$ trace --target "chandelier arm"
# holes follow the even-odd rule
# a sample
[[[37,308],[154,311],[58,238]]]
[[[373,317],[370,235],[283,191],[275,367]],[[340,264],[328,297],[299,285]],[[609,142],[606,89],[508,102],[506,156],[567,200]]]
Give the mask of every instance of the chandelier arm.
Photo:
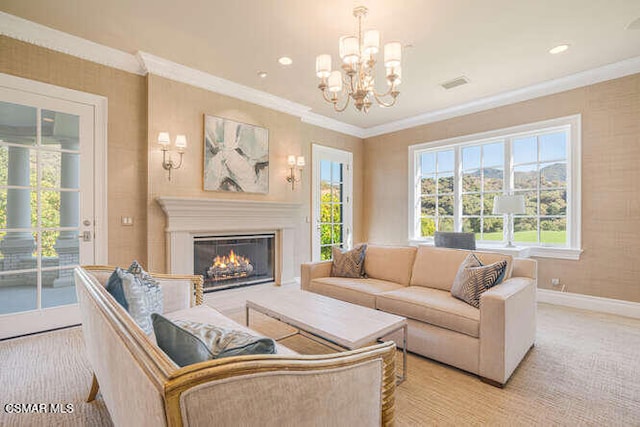
[[[334,109],[337,112],[341,112],[345,111],[348,106],[350,102],[350,98],[352,98],[348,95],[346,95],[346,100],[344,105],[340,108],[337,105],[337,101],[333,103]]]
[[[329,97],[327,95],[328,90],[327,89],[323,89],[325,90],[322,90],[322,95],[325,101],[329,103],[334,103],[334,101]]]
[[[387,95],[383,95],[381,96],[375,93],[373,94],[375,99],[378,103],[379,104],[385,107],[389,107],[394,106],[397,100],[397,96],[393,96],[390,102],[385,102],[382,98]]]

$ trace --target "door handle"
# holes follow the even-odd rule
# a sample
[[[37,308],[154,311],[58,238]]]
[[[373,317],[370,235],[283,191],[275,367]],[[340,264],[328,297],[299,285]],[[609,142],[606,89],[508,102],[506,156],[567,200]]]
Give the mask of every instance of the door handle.
[[[91,233],[91,231],[83,231],[79,236],[80,240],[81,238],[83,242],[91,242],[92,238]]]

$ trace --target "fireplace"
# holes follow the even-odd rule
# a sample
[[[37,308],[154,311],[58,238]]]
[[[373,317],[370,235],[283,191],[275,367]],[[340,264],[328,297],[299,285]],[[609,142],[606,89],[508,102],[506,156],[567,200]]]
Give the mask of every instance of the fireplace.
[[[194,274],[202,275],[204,279],[204,291],[212,291],[275,281],[275,234],[234,235],[212,236],[194,236]]]

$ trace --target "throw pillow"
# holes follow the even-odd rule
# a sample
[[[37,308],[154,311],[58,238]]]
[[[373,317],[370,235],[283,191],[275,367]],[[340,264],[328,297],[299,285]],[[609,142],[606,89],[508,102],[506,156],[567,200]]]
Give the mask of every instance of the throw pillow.
[[[505,274],[507,263],[505,260],[488,265],[483,266],[474,254],[469,254],[461,264],[451,289],[451,294],[455,297],[477,308],[480,306],[480,298],[483,293],[500,282]]]
[[[366,248],[366,245],[362,244],[351,250],[343,252],[338,247],[334,246],[332,248],[332,256],[333,260],[331,272],[331,276],[336,277],[359,278],[364,276],[364,264]]]
[[[134,320],[147,335],[151,334],[153,330],[151,319],[151,313],[163,313],[163,301],[162,290],[157,281],[144,271],[137,261],[133,262],[127,271],[117,267],[107,283],[107,290],[129,313]]]
[[[254,336],[246,332],[237,330],[230,330],[203,323],[179,320],[173,322],[158,314],[152,314],[154,331],[158,345],[176,364],[182,367],[195,363],[218,358],[252,354],[276,354],[275,342],[270,338]]]

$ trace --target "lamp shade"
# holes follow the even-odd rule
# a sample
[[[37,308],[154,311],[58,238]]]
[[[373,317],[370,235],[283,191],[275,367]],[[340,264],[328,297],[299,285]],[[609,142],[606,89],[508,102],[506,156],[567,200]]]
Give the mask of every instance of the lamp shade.
[[[401,43],[397,42],[389,42],[384,47],[384,63],[386,67],[396,67],[400,65],[401,61],[401,55],[402,47]]]
[[[340,72],[338,71],[332,71],[329,77],[328,82],[328,88],[330,92],[340,92],[342,89],[342,76]]]
[[[300,167],[304,167],[305,165],[305,158],[302,156],[298,156],[297,159],[297,166]]]
[[[330,76],[331,70],[331,56],[327,54],[323,54],[316,57],[316,75],[320,78],[326,78]]]
[[[158,143],[163,146],[168,146],[170,143],[170,136],[168,132],[160,132],[158,136]]]
[[[294,155],[289,155],[287,158],[287,164],[290,166],[295,166],[296,162],[296,156]]]
[[[187,140],[185,135],[177,135],[175,141],[175,146],[179,149],[185,149],[187,145]]]
[[[378,52],[379,48],[380,39],[380,35],[379,31],[375,30],[369,30],[364,33],[364,53],[368,55],[374,55]]]
[[[494,215],[499,214],[525,214],[525,200],[523,195],[504,195],[502,196],[495,196],[494,200],[493,213]]]

